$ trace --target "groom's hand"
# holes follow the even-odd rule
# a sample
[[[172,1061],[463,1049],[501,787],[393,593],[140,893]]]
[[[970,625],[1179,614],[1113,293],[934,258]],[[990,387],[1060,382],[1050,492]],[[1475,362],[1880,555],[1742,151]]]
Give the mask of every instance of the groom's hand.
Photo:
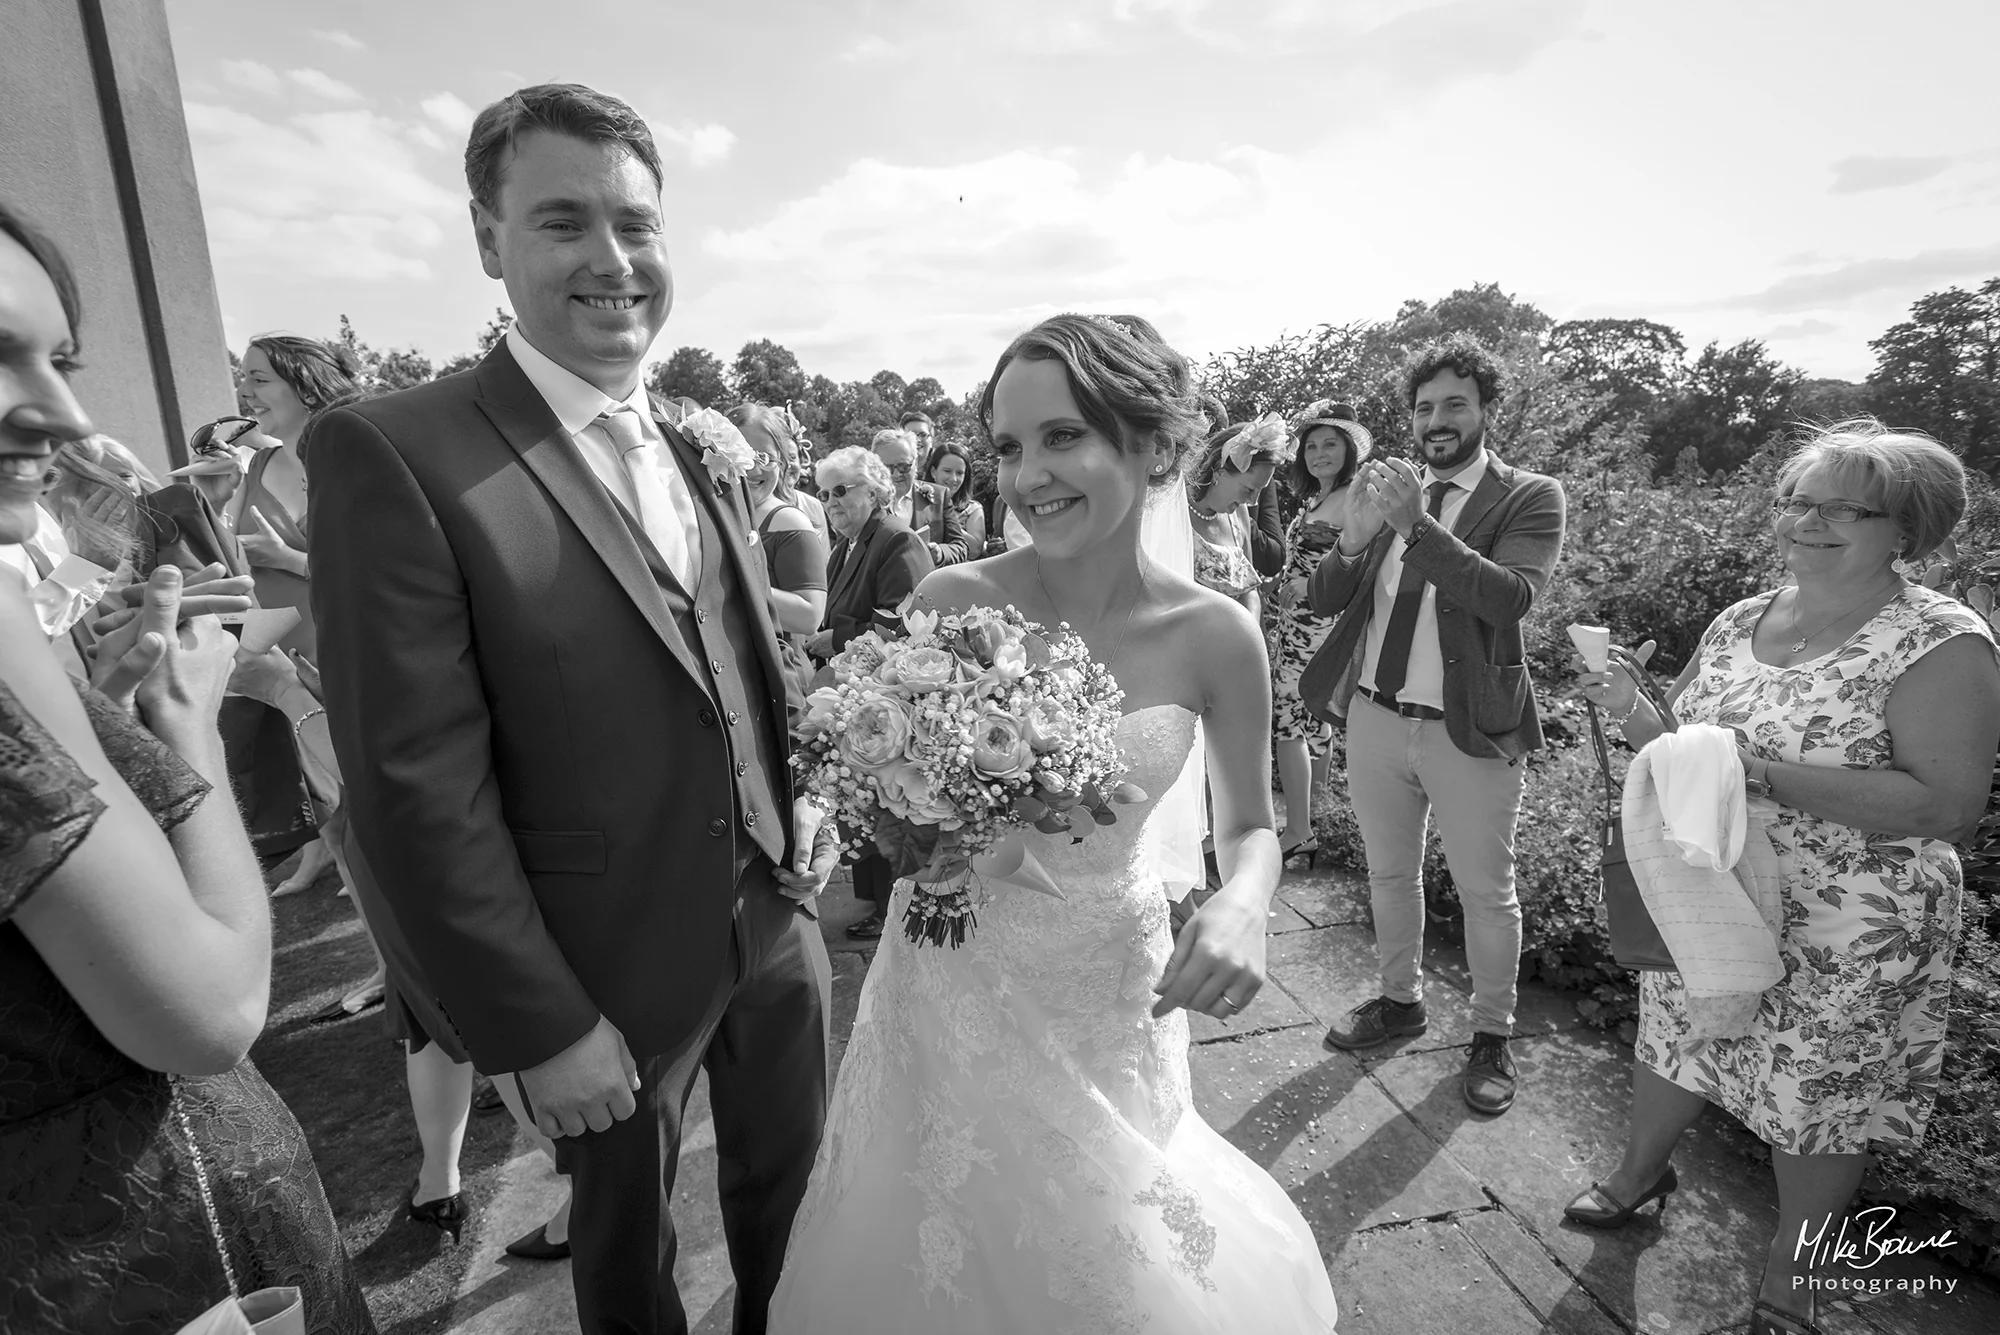
[[[800,903],[808,902],[822,891],[839,859],[839,845],[834,833],[834,826],[811,800],[802,798],[795,800],[794,866],[773,870],[782,894]]]
[[[554,1057],[519,1074],[539,1130],[551,1139],[603,1131],[632,1115],[636,1107],[634,1093],[640,1085],[636,1065],[620,1032],[603,1015],[586,1035]]]

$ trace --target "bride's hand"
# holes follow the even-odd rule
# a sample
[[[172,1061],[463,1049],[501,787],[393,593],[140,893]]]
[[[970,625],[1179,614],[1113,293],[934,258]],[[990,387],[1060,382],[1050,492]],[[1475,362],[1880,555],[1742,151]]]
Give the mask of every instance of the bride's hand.
[[[1151,1011],[1156,1019],[1180,1007],[1226,1020],[1243,1012],[1261,988],[1266,978],[1265,910],[1251,906],[1225,890],[1212,897],[1183,928],[1156,992],[1160,998]]]

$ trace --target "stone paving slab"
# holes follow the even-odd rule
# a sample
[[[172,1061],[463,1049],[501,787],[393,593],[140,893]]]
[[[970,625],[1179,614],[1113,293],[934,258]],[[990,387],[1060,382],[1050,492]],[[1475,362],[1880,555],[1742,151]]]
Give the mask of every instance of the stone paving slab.
[[[1321,927],[1342,924],[1368,925],[1371,921],[1369,894],[1365,877],[1352,872],[1328,869],[1306,869],[1301,861],[1293,860],[1282,881],[1277,897],[1313,925]]]
[[[1626,1328],[1606,1312],[1580,1284],[1557,1263],[1539,1241],[1501,1208],[1460,1216],[1456,1221],[1473,1245],[1544,1322],[1544,1329],[1571,1335],[1622,1335]]]
[[[1196,1108],[1208,1122],[1285,1187],[1323,1244],[1362,1228],[1486,1207],[1489,1203],[1478,1182],[1448,1157],[1415,1125],[1350,1056],[1323,1052],[1314,1031],[1288,1030],[1239,1041],[1196,1048],[1191,1060]]]
[[[1406,1227],[1356,1234],[1328,1257],[1330,1277],[1340,1306],[1340,1335],[1527,1335],[1545,1330],[1542,1319],[1498,1273],[1453,1221],[1426,1221]]]

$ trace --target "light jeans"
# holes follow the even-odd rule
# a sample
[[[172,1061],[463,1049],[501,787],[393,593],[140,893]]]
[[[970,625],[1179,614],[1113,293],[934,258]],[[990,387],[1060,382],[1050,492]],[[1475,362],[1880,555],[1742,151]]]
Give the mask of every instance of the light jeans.
[[[1467,756],[1451,741],[1444,721],[1407,719],[1356,693],[1347,719],[1347,768],[1350,795],[1366,853],[1383,994],[1401,1003],[1422,999],[1421,957],[1426,916],[1421,872],[1427,822],[1434,807],[1445,858],[1464,909],[1466,951],[1473,983],[1474,1029],[1511,1036],[1522,938],[1522,913],[1515,893],[1513,837],[1523,788],[1525,762]]]

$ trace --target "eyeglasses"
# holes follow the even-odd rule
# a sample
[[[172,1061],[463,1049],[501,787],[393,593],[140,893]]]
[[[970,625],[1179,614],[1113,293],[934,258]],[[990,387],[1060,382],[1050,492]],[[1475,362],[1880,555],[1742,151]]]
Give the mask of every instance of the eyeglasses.
[[[826,489],[824,494],[828,497],[834,499],[842,499],[851,492],[863,490],[863,484],[837,484]]]
[[[190,436],[189,447],[192,453],[205,456],[223,455],[235,441],[256,428],[258,424],[255,419],[239,416],[226,416],[197,428]]]
[[[1785,497],[1774,501],[1772,507],[1775,514],[1782,517],[1799,518],[1816,511],[1827,523],[1850,524],[1866,518],[1889,517],[1887,512],[1867,508],[1856,503],[1844,501],[1810,502],[1793,497]]]
[[[913,473],[914,465],[909,463],[886,465],[887,470],[893,477],[908,477]]]

